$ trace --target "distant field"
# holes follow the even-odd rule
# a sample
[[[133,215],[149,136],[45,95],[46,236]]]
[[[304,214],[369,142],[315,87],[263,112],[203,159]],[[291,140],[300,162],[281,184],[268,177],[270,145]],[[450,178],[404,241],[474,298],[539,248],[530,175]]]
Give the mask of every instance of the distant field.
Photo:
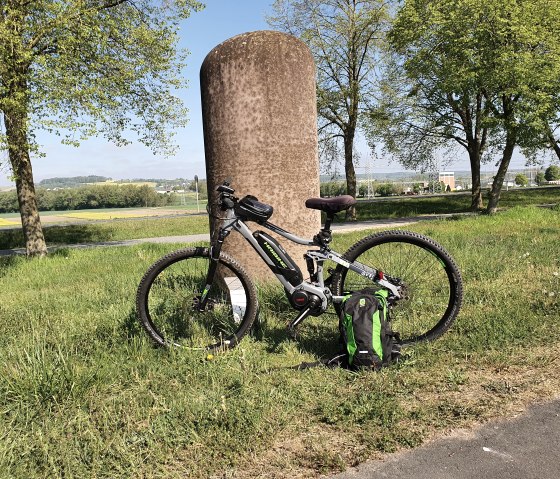
[[[94,209],[72,210],[41,211],[40,214],[44,223],[61,222],[66,222],[66,219],[86,220],[90,220],[94,221],[129,218],[135,218],[161,216],[167,216],[176,214],[197,213],[196,203],[194,207],[185,205],[175,205],[163,207],[152,207],[144,208],[140,207],[122,208],[104,208]],[[0,215],[0,220],[12,221],[15,220],[19,225],[19,213],[4,213]],[[205,203],[201,209],[205,212]]]
[[[50,212],[42,212],[47,242],[51,244],[70,244],[74,243],[131,239],[150,237],[196,234],[208,232],[208,218],[204,215],[197,216],[183,215],[188,212],[196,212],[196,201],[194,206],[180,205],[162,208],[132,209],[104,209]],[[470,206],[470,193],[463,194],[444,194],[439,196],[427,197],[418,196],[408,197],[377,198],[373,200],[362,200],[357,203],[358,220],[400,218],[428,214],[454,214],[468,211]],[[503,192],[500,204],[500,208],[540,204],[560,204],[560,187],[547,187],[537,189],[519,188]],[[19,214],[0,215],[0,249],[19,247],[23,246],[23,238],[20,229]],[[49,222],[65,223],[75,222],[80,224],[51,226]],[[156,213],[162,215],[181,215],[176,218],[164,217],[153,217]],[[201,211],[205,211],[206,200],[200,204]],[[344,221],[344,214],[339,214],[337,220]]]
[[[146,215],[140,211],[132,212],[131,210],[130,212],[119,210],[113,211],[99,212],[95,211],[86,211],[82,212],[76,211],[69,213],[61,214],[61,216],[72,218],[80,219],[93,220],[107,220],[129,218],[136,218],[145,217]]]
[[[19,224],[21,223],[16,218],[12,220],[10,219],[0,218],[0,227],[7,226],[15,226]]]
[[[471,194],[469,192],[462,194],[456,193],[425,197],[421,196],[379,198],[359,201],[357,208],[358,219],[376,219],[408,217],[425,214],[438,214],[461,213],[469,210],[471,202]],[[560,204],[560,187],[529,188],[517,188],[502,192],[499,207],[506,208],[517,206],[522,206],[546,204]],[[338,221],[343,220],[343,215],[339,215]]]

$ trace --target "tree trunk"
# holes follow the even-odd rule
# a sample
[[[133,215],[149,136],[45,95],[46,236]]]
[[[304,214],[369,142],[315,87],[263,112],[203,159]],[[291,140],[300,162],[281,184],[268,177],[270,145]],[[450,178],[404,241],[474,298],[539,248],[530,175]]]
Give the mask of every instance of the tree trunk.
[[[346,131],[344,137],[345,172],[347,188],[347,194],[356,198],[357,189],[355,168],[353,162],[353,155],[354,131]],[[355,206],[353,206],[346,211],[346,219],[356,220],[356,210]]]
[[[552,131],[549,126],[547,134],[551,148],[553,149],[559,159],[560,159],[560,147],[557,142]]]
[[[487,209],[488,214],[493,214],[497,212],[497,207],[500,197],[501,190],[512,156],[516,143],[516,130],[507,132],[506,143],[496,176],[495,176],[489,198]]]
[[[470,165],[471,167],[471,177],[472,181],[471,196],[471,204],[470,211],[480,211],[483,207],[483,203],[481,187],[480,162],[480,149],[469,150]]]
[[[4,117],[10,162],[16,182],[16,188],[24,238],[28,256],[43,256],[47,254],[47,249],[42,229],[36,197],[27,136],[27,125],[25,113],[18,109],[14,111],[4,111]]]

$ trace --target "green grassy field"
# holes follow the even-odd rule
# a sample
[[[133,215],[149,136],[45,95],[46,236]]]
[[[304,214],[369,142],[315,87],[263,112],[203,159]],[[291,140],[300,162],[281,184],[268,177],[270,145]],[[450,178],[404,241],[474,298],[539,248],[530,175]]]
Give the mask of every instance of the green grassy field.
[[[441,340],[405,351],[403,363],[377,373],[356,373],[318,368],[301,371],[292,369],[304,361],[312,361],[336,348],[336,318],[328,315],[303,324],[301,341],[288,340],[283,324],[293,316],[280,289],[260,288],[262,322],[259,337],[246,337],[240,346],[209,361],[201,353],[154,349],[139,329],[134,317],[135,288],[146,267],[175,245],[142,245],[134,247],[82,250],[62,249],[46,258],[29,261],[22,257],[0,257],[0,315],[3,321],[0,356],[0,476],[18,478],[101,478],[314,477],[399,448],[413,447],[443,431],[519,411],[528,402],[558,395],[560,346],[560,252],[558,245],[560,214],[559,209],[515,208],[496,215],[423,223],[410,228],[441,241],[457,260],[465,280],[464,307],[454,327]],[[334,248],[342,251],[364,233],[335,236]]]
[[[471,202],[470,192],[462,194],[444,194],[437,196],[424,197],[420,196],[402,197],[397,199],[391,198],[377,198],[371,201],[361,201],[357,209],[358,219],[379,219],[401,217],[408,217],[425,214],[463,213],[469,210]],[[510,208],[516,206],[521,206],[547,204],[560,204],[560,187],[553,186],[541,188],[517,188],[502,192],[499,207],[504,208]]]
[[[45,237],[48,245],[85,243],[124,240],[129,239],[181,235],[189,235],[209,232],[208,217],[204,215],[187,215],[171,218],[154,218],[92,222],[73,225],[63,225],[49,226],[44,228]],[[0,231],[0,249],[6,249],[24,246],[23,235],[20,229],[5,229]]]
[[[89,242],[98,242],[164,236],[188,235],[208,232],[208,220],[206,216],[187,215],[183,217],[169,218],[153,218],[106,221],[94,221],[77,225],[44,226],[45,236],[48,244],[71,244]],[[391,199],[378,198],[372,201],[359,201],[357,208],[358,220],[410,217],[423,214],[443,214],[467,212],[470,206],[470,194],[454,194],[431,197],[411,197]],[[534,189],[516,189],[503,192],[500,207],[507,208],[517,206],[560,203],[560,186]],[[19,228],[0,229],[0,250],[24,246],[23,236]],[[339,214],[335,220],[344,221],[344,214]],[[98,210],[109,214],[113,210]],[[87,212],[95,212],[96,210],[83,210]],[[60,212],[65,215],[71,212]]]

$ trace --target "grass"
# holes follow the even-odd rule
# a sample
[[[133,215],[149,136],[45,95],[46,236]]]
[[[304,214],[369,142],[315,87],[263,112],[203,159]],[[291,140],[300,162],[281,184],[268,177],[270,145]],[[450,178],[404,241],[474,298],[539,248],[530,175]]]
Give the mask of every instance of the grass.
[[[413,229],[442,242],[459,263],[465,280],[465,305],[453,329],[436,342],[407,350],[403,363],[377,373],[358,373],[318,368],[300,371],[293,367],[328,354],[336,347],[336,319],[328,315],[303,324],[300,342],[289,341],[283,327],[293,316],[280,289],[260,287],[262,322],[258,336],[245,338],[239,348],[208,361],[202,353],[154,349],[139,329],[133,316],[136,284],[149,264],[175,246],[146,244],[134,247],[84,250],[63,249],[45,259],[29,261],[22,257],[0,258],[0,315],[4,321],[0,342],[0,465],[1,477],[52,478],[95,478],[315,477],[400,448],[412,447],[443,431],[521,409],[529,401],[555,396],[560,386],[558,375],[560,344],[560,253],[558,249],[560,211],[535,208],[514,208],[502,214],[417,224]],[[336,235],[333,248],[342,251],[364,233]]]
[[[470,192],[462,194],[448,194],[426,197],[419,196],[395,198],[379,198],[369,201],[360,201],[357,208],[358,219],[377,219],[409,217],[426,214],[448,214],[461,213],[469,211],[471,200]],[[541,188],[517,188],[502,192],[499,207],[506,208],[517,206],[548,204],[560,204],[560,187],[555,187]],[[341,214],[339,219],[343,219]]]
[[[80,219],[103,220],[113,219],[110,221],[95,221],[85,224],[48,226],[44,227],[47,243],[51,245],[131,239],[150,237],[170,236],[208,233],[208,220],[206,216],[190,215],[173,218],[150,218],[138,219],[130,218],[125,221],[117,219],[126,217],[128,210],[118,209],[104,209],[72,212],[56,212],[56,214],[75,217]],[[357,214],[359,220],[410,217],[425,214],[448,214],[467,212],[470,206],[470,193],[430,197],[380,198],[370,201],[358,201]],[[539,189],[519,188],[503,192],[500,207],[505,208],[528,205],[555,204],[560,203],[560,187],[537,188]],[[24,246],[23,236],[19,228],[15,229],[0,229],[0,249],[10,249]],[[0,218],[0,227],[19,225],[19,219]],[[344,214],[339,214],[335,220],[344,221]]]
[[[208,232],[208,218],[204,215],[189,215],[171,218],[151,218],[121,221],[117,220],[106,222],[94,222],[76,225],[60,225],[44,227],[44,233],[48,245],[63,244],[71,244],[95,242],[114,241],[139,238],[196,234]],[[24,246],[23,234],[20,229],[0,230],[0,249],[6,249]]]

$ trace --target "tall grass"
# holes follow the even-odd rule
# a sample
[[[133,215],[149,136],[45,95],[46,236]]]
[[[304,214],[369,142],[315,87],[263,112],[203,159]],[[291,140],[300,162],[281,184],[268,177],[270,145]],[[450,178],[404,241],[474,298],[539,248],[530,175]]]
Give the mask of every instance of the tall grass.
[[[442,242],[457,260],[465,278],[465,306],[452,330],[434,343],[407,350],[403,363],[377,373],[352,373],[322,368],[298,370],[297,365],[330,355],[336,348],[336,317],[326,315],[303,323],[299,341],[289,340],[283,326],[293,316],[281,289],[260,287],[261,326],[236,349],[208,360],[203,353],[155,349],[140,330],[134,318],[134,296],[138,281],[149,264],[175,246],[147,244],[135,247],[86,250],[61,250],[44,259],[29,261],[20,257],[0,258],[0,315],[3,327],[0,343],[0,477],[71,478],[304,477],[335,471],[380,453],[418,444],[440,430],[469,424],[500,413],[533,398],[555,395],[560,384],[557,373],[560,344],[560,253],[558,246],[560,211],[531,208],[516,208],[494,216],[425,223],[413,228]],[[336,235],[333,248],[343,250],[365,233]]]

